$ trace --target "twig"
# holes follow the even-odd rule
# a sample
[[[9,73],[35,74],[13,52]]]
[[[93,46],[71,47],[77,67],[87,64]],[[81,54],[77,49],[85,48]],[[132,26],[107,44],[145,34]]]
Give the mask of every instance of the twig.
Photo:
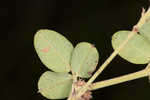
[[[113,85],[125,82],[137,79],[144,77],[146,77],[150,75],[150,64],[148,64],[146,68],[144,70],[140,71],[125,75],[114,78],[107,80],[106,80],[99,82],[94,83],[91,85],[90,86],[90,90],[93,90],[102,88]]]
[[[86,85],[82,88],[81,89],[78,94],[77,96],[78,98],[84,94],[85,92],[86,91],[87,91],[89,84],[90,86],[92,82],[96,79],[99,74],[101,74],[101,73],[107,66],[116,56],[123,48],[127,43],[134,35],[134,33],[135,35],[137,31],[138,33],[138,30],[147,20],[150,16],[150,7],[147,11],[146,13],[143,9],[142,15],[138,23],[134,26],[132,31],[131,32],[128,36],[126,40],[114,51],[106,61],[102,64],[98,70],[89,80]]]

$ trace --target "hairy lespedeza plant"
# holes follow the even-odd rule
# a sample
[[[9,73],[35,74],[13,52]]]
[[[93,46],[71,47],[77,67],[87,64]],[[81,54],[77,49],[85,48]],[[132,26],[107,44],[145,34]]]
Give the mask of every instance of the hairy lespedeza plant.
[[[149,65],[150,59],[150,7],[145,13],[145,9],[142,10],[141,18],[140,18],[139,22],[135,25],[131,31],[127,30],[122,30],[115,33],[112,37],[112,45],[114,52],[108,58],[92,76],[92,73],[96,68],[99,59],[99,55],[97,50],[94,45],[87,42],[79,42],[74,48],[70,41],[68,41],[65,37],[58,33],[54,31],[46,29],[42,29],[38,31],[35,35],[34,40],[34,45],[37,53],[39,57],[45,66],[51,70],[49,70],[42,74],[39,80],[38,85],[39,92],[44,96],[49,99],[62,99],[68,97],[68,100],[88,100],[92,98],[91,91],[112,85],[144,77],[149,77],[150,73],[150,63]],[[140,71],[114,78],[98,82],[92,83],[96,78],[106,67],[113,59],[118,54],[123,58],[128,61],[135,64],[147,64],[146,68]],[[85,78],[90,78],[86,83],[84,80]]]

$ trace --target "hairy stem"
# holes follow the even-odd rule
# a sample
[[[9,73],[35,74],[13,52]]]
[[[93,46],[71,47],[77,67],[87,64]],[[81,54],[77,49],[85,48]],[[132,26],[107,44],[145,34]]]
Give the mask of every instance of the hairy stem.
[[[72,87],[71,91],[67,100],[76,100],[74,94],[73,96],[74,92],[76,92],[75,89],[76,91],[75,84],[77,81],[77,77],[74,73],[73,75],[73,80]],[[73,72],[72,71],[72,73],[73,73]]]
[[[93,90],[106,87],[109,86],[121,83],[133,80],[144,77],[148,77],[150,74],[150,62],[145,69],[140,71],[125,75],[110,79],[99,82],[94,83],[91,85],[90,86],[90,90]]]
[[[118,77],[107,80],[106,80],[99,82],[93,83],[90,87],[91,90],[99,89],[102,88],[113,85],[125,82],[133,80],[144,77],[146,77],[150,74],[146,71],[148,70],[144,70],[140,71],[133,73]]]

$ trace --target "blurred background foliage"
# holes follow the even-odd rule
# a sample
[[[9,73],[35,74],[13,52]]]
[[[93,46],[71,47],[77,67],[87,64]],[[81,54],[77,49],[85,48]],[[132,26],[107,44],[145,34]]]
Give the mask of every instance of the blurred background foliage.
[[[149,0],[83,0],[7,0],[3,0],[0,4],[0,21],[1,25],[0,48],[1,63],[0,76],[0,99],[3,100],[48,100],[37,93],[37,82],[40,76],[43,72],[47,70],[45,66],[41,62],[38,57],[34,49],[33,44],[33,39],[34,35],[37,30],[45,28],[54,30],[61,33],[71,41],[75,46],[78,42],[85,41],[92,43],[96,46],[100,54],[99,65],[101,65],[105,60],[113,51],[111,44],[111,37],[113,33],[119,30],[131,30],[133,25],[135,25],[139,19],[141,14],[141,7],[148,7],[150,4]],[[143,78],[136,80],[132,81],[123,83],[118,85],[107,87],[93,92],[93,100],[150,100],[150,85],[147,78]],[[121,75],[127,74],[133,72],[143,69],[145,65],[136,65],[132,64],[117,56],[96,81],[103,80]]]

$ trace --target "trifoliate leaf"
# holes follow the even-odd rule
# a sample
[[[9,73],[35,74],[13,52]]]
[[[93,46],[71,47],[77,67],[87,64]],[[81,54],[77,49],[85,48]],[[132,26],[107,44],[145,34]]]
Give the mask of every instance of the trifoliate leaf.
[[[119,53],[120,56],[128,61],[132,63],[139,64],[145,64],[149,62],[150,62],[150,45],[149,41],[142,36],[138,34],[135,34],[128,42],[124,47]],[[118,31],[120,32],[116,32],[112,37],[112,45],[114,49],[117,49],[123,42],[127,37],[129,35],[130,31]]]
[[[72,55],[71,62],[72,71],[78,76],[83,78],[87,78],[91,76],[91,74],[95,69],[97,65],[99,57],[99,55],[97,49],[91,44],[86,42],[82,42],[78,44],[77,45],[74,50]]]
[[[69,93],[71,89],[72,83],[72,79],[71,75],[70,75],[67,73],[59,73],[48,71],[44,73],[43,73],[39,80],[38,85],[39,92],[45,97],[49,99],[61,99],[65,98],[69,96]]]
[[[43,30],[39,30],[35,35],[34,40],[34,45],[37,53],[39,57],[43,63],[44,64],[50,69],[56,72],[69,72],[70,70],[70,59],[73,48],[72,44],[63,36],[60,34],[54,31],[45,29],[41,29]]]

